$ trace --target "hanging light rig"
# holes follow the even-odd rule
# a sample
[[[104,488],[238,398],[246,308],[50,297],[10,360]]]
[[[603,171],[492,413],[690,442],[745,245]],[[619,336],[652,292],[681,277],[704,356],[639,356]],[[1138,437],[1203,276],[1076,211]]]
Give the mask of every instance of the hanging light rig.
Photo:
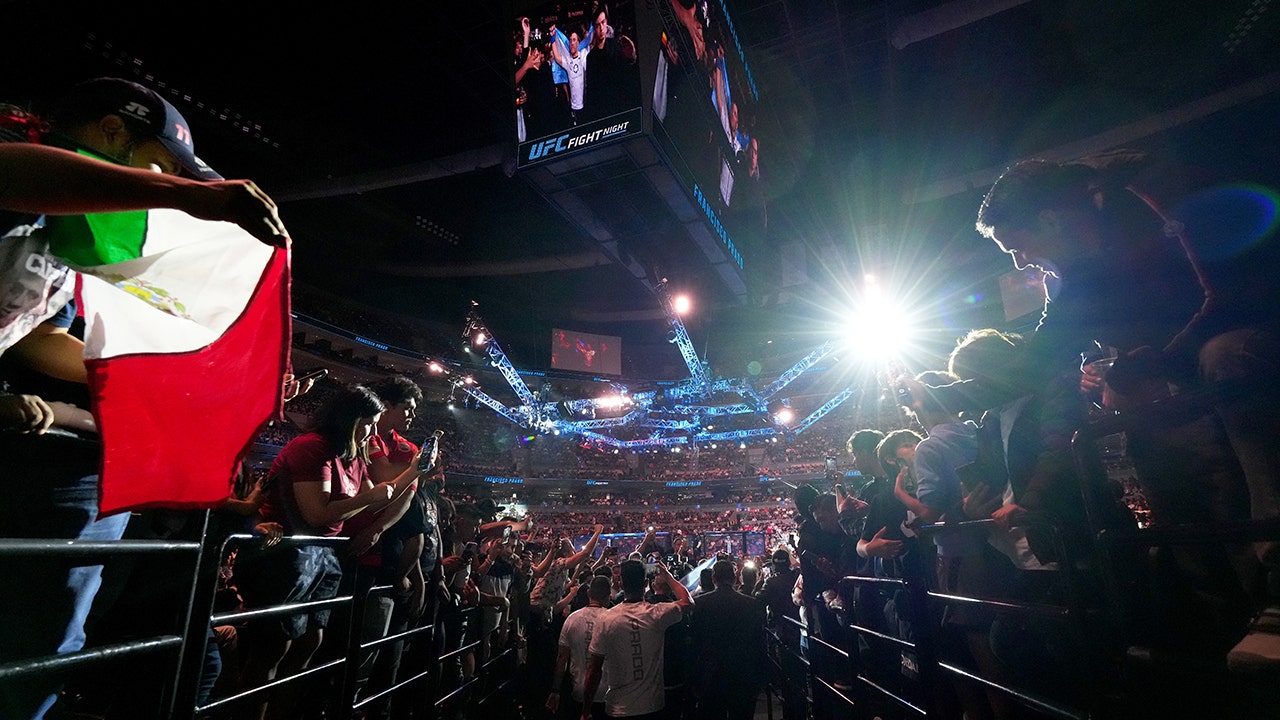
[[[480,315],[475,301],[467,315],[462,336],[468,353],[474,348],[485,352],[488,364],[497,369],[520,402],[511,407],[482,391],[471,376],[465,376],[442,361],[428,360],[428,370],[447,379],[453,392],[461,392],[519,426],[541,434],[576,435],[585,441],[618,449],[641,450],[719,442],[777,441],[777,437],[789,438],[813,425],[854,394],[853,386],[846,388],[798,423],[785,397],[780,412],[771,413],[768,406],[780,392],[837,349],[839,343],[833,339],[819,346],[759,391],[745,378],[712,378],[709,365],[698,356],[681,316],[691,310],[687,296],[671,294],[666,278],[654,289],[667,320],[669,341],[677,346],[689,371],[689,377],[661,390],[630,393],[626,385],[614,384],[610,395],[554,401],[531,391]],[[762,417],[763,427],[713,432],[711,422],[716,417],[748,416]]]

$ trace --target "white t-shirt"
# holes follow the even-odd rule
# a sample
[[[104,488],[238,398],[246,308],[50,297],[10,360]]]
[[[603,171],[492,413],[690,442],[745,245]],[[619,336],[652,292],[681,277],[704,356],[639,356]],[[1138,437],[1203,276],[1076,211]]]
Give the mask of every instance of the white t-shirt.
[[[478,583],[478,589],[481,593],[501,597],[508,597],[513,578],[511,574],[501,575],[485,574]],[[482,614],[482,632],[486,633],[491,632],[497,628],[501,620],[502,608],[495,606],[484,606],[481,608]]]
[[[585,69],[587,61],[587,56],[592,48],[588,45],[580,48],[577,58],[571,56],[566,58],[565,70],[568,78],[568,82],[570,102],[570,108],[575,111],[583,109]]]
[[[582,703],[589,648],[595,626],[599,623],[602,615],[608,613],[608,608],[597,606],[586,606],[570,614],[562,627],[559,639],[559,645],[570,650],[568,670],[573,680],[573,699]],[[593,702],[603,702],[609,686],[607,669],[604,670]]]
[[[610,685],[605,697],[606,711],[610,717],[623,717],[648,714],[662,710],[665,704],[664,679],[664,643],[666,629],[682,620],[682,609],[675,603],[650,604],[643,602],[625,602],[610,610],[596,624],[589,648],[590,654],[603,656],[603,675],[609,678]]]

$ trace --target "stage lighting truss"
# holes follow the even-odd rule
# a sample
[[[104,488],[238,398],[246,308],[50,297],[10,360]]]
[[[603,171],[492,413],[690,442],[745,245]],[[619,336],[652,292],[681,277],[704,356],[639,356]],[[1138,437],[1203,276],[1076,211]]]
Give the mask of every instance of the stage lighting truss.
[[[521,403],[511,407],[485,393],[454,363],[429,359],[428,366],[452,385],[452,391],[462,393],[514,423],[539,434],[574,434],[584,441],[615,449],[639,450],[703,445],[721,442],[775,441],[803,432],[855,394],[851,384],[800,421],[780,422],[769,406],[785,388],[838,349],[839,342],[833,339],[819,346],[759,391],[746,378],[711,378],[708,365],[698,357],[684,325],[675,310],[664,281],[656,290],[674,339],[691,373],[688,378],[660,390],[631,393],[624,385],[615,384],[609,396],[552,401],[546,392],[532,393],[501,348],[493,334],[474,307],[467,317],[463,338],[486,352],[491,365],[498,369]],[[709,420],[754,415],[761,427],[714,432]],[[737,395],[738,402],[716,402],[728,395]],[[784,397],[779,404],[790,405]]]

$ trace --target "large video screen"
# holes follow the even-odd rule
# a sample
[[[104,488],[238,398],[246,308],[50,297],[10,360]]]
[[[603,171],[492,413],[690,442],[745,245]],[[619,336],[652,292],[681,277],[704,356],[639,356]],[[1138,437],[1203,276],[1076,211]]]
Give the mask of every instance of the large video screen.
[[[548,2],[534,5],[526,12],[517,12],[513,29],[515,93],[518,149],[517,163],[520,168],[570,155],[610,141],[642,133],[641,91],[637,61],[635,0],[620,0],[608,3],[589,0],[574,2]]]
[[[656,56],[656,74],[653,93],[654,134],[739,268],[744,264],[737,247],[747,238],[756,235],[766,224],[766,207],[761,182],[762,158],[767,158],[769,145],[762,118],[758,88],[724,0],[657,0],[662,23]]]
[[[599,335],[568,330],[552,329],[551,365],[554,369],[610,375],[621,375],[621,339],[615,336]]]

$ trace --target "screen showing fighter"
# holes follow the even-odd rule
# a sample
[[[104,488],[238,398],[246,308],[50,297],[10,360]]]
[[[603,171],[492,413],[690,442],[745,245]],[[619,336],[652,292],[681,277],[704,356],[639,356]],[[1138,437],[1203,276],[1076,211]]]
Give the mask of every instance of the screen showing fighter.
[[[594,0],[538,4],[514,18],[512,36],[518,158],[521,167],[587,150],[604,142],[642,132],[640,86],[635,39],[635,0],[622,0],[607,3]]]
[[[610,375],[621,375],[621,339],[615,336],[600,335],[559,329],[552,329],[552,367],[556,369]]]

